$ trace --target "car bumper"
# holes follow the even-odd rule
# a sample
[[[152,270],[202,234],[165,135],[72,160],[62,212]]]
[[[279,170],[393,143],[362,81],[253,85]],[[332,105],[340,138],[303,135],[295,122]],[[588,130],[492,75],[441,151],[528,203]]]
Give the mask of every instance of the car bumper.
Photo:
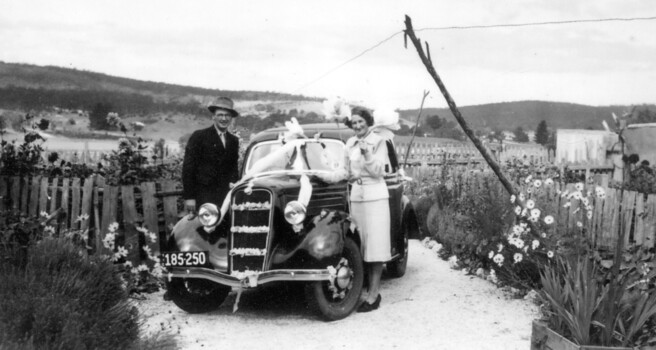
[[[208,268],[192,267],[187,268],[181,267],[168,267],[166,269],[168,278],[193,278],[204,279],[227,286],[245,288],[253,288],[263,284],[279,281],[298,281],[302,282],[323,281],[329,281],[335,277],[326,269],[300,270],[293,270],[289,269],[281,270],[274,270],[246,276],[243,278],[238,278],[234,276]]]

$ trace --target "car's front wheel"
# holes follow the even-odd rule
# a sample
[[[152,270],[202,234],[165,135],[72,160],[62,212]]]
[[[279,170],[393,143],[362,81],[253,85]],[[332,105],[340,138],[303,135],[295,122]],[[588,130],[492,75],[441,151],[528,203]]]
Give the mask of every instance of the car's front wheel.
[[[225,299],[231,290],[231,288],[207,280],[186,278],[172,278],[170,282],[167,282],[168,297],[181,309],[189,313],[200,313],[212,311],[218,309]]]
[[[341,259],[334,271],[335,277],[333,281],[318,281],[308,285],[307,294],[310,304],[317,308],[324,318],[331,321],[342,319],[346,317],[355,310],[358,305],[364,282],[364,266],[360,250],[358,246],[352,239],[346,237]]]

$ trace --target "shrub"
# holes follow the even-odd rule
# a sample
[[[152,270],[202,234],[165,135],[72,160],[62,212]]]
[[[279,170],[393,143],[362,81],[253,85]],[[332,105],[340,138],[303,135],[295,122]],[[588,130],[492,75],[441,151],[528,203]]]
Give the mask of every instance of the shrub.
[[[62,238],[46,238],[28,249],[28,263],[23,267],[7,262],[4,258],[0,265],[0,270],[4,276],[0,291],[0,331],[6,344],[30,345],[36,348],[68,348],[72,349],[85,348],[109,349],[128,348],[138,337],[139,326],[137,310],[129,304],[127,294],[122,286],[122,281],[113,264],[104,257],[91,256],[74,244]]]

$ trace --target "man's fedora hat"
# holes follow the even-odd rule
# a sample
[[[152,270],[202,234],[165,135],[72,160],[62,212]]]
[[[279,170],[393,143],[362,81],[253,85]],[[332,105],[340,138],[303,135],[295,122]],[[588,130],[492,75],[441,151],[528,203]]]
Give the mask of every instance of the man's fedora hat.
[[[208,110],[213,113],[214,113],[216,109],[223,109],[228,111],[232,113],[233,117],[237,117],[239,114],[234,108],[234,103],[230,98],[226,97],[218,97],[210,103],[208,105]]]

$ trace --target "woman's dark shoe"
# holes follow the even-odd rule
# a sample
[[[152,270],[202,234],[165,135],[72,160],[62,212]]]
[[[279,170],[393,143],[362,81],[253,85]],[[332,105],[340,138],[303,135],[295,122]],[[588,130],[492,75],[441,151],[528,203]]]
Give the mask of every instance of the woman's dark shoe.
[[[379,294],[374,302],[374,303],[363,302],[360,306],[357,311],[360,312],[369,312],[378,309],[380,305],[382,298],[380,294]]]

